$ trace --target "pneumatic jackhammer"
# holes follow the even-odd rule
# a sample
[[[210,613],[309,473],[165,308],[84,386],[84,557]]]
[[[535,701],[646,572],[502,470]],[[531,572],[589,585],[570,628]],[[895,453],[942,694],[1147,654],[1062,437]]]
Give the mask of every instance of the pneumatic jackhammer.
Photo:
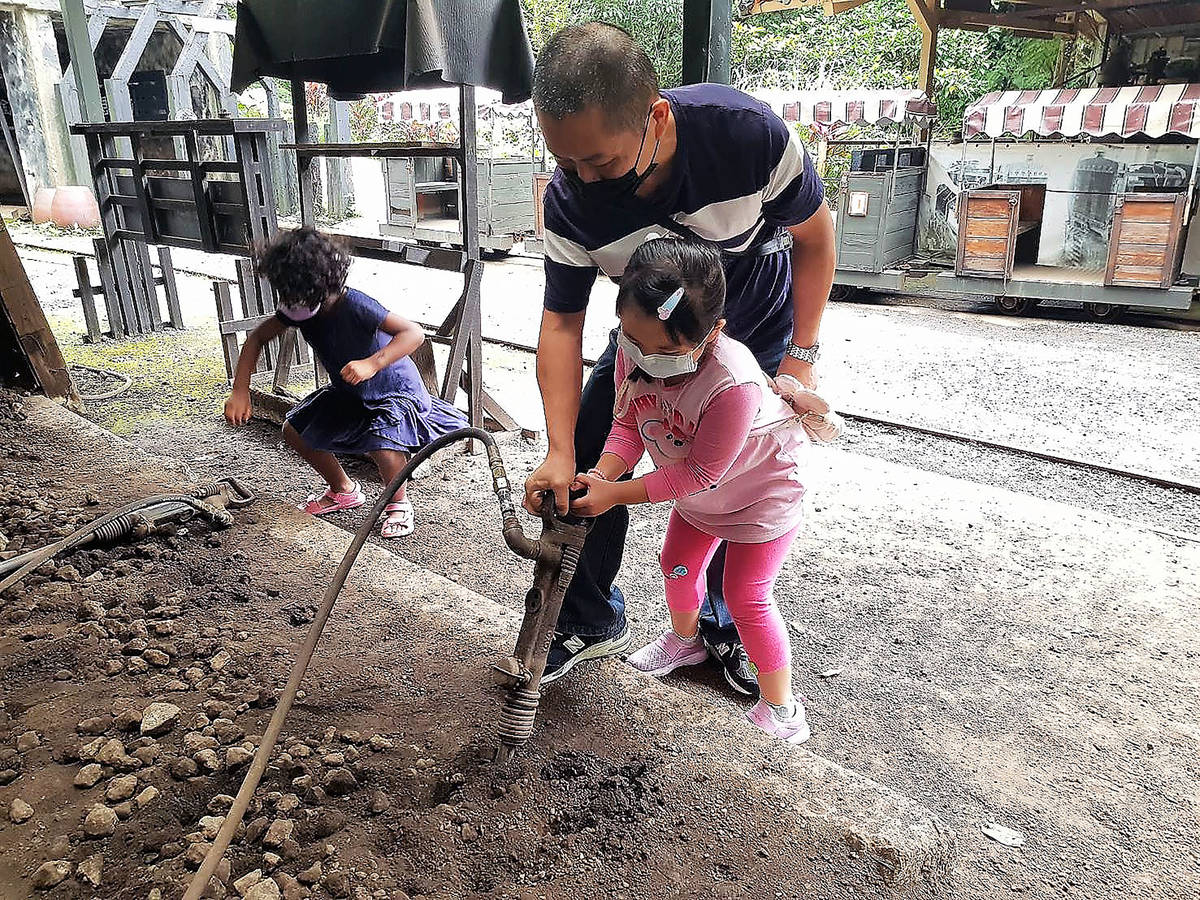
[[[584,541],[592,525],[592,519],[567,514],[561,517],[556,511],[553,493],[544,495],[541,513],[543,528],[541,536],[529,546],[515,546],[511,539],[507,544],[518,554],[535,560],[533,583],[525,598],[525,609],[513,654],[497,662],[492,668],[496,681],[507,689],[507,696],[501,713],[495,761],[504,764],[530,736],[539,703],[540,686],[565,593],[574,575]]]

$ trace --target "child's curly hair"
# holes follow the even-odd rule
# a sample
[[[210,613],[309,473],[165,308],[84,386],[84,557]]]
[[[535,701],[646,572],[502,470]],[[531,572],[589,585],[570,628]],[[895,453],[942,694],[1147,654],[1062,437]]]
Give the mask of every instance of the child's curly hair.
[[[305,226],[295,230],[282,230],[256,253],[255,262],[258,273],[268,279],[282,301],[292,305],[301,305],[316,309],[331,295],[339,294],[344,287],[351,259],[350,251],[342,242],[313,228]]]

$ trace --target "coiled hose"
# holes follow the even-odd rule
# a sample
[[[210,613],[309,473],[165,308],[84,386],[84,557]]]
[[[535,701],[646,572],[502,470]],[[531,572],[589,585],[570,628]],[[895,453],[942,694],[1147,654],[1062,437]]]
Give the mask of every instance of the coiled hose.
[[[90,540],[97,538],[112,540],[128,534],[137,523],[137,512],[144,508],[167,502],[175,502],[189,505],[216,526],[225,527],[232,524],[233,518],[227,511],[206,503],[194,495],[178,494],[167,494],[140,499],[132,502],[97,519],[60,540],[33,553],[28,561],[15,571],[0,581],[0,593],[18,582],[47,561],[62,553],[68,552]]]
[[[199,900],[224,855],[262,777],[328,618],[352,567],[379,517],[399,487],[410,479],[413,471],[441,448],[461,440],[476,439],[484,443],[493,480],[493,489],[501,506],[503,536],[509,548],[524,558],[536,559],[541,551],[541,542],[526,537],[522,531],[502,458],[494,438],[488,432],[468,426],[443,435],[414,454],[408,463],[386,486],[356,532],[327,589],[291,670],[288,680],[253,759],[221,828],[184,895],[183,900]]]

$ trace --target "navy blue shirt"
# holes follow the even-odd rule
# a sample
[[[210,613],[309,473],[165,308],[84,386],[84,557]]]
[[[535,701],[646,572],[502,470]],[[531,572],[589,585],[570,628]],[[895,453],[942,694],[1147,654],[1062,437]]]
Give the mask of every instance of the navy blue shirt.
[[[823,186],[796,132],[763,103],[726,85],[700,84],[664,91],[676,122],[677,148],[667,180],[648,198],[631,197],[618,206],[587,201],[556,171],[545,193],[545,309],[571,314],[585,310],[598,271],[619,280],[632,253],[652,232],[666,237],[682,228],[732,253],[742,253],[775,238],[781,228],[804,222],[818,210],[823,201]],[[724,256],[727,286],[727,333],[759,355],[771,353],[792,331],[790,254],[780,252],[767,255]]]

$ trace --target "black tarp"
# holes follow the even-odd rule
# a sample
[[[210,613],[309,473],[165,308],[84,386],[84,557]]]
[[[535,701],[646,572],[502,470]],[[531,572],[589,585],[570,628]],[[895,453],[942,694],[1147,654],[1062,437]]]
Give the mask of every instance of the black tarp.
[[[334,99],[349,99],[366,93],[469,84],[498,90],[506,103],[522,102],[530,97],[534,58],[518,0],[242,0],[238,5],[231,88],[237,93],[262,76],[326,83]]]

